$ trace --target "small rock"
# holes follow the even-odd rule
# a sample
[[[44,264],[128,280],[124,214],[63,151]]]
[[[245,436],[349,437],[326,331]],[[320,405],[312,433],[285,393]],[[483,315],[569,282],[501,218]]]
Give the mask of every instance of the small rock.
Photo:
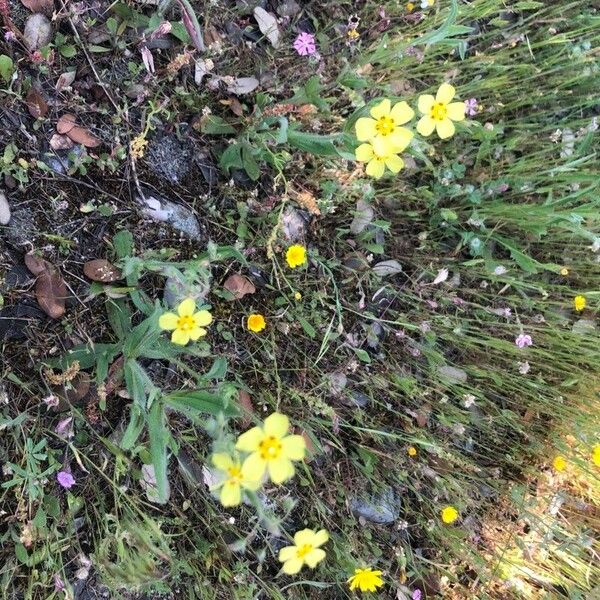
[[[9,223],[2,233],[7,243],[16,248],[20,248],[25,245],[31,242],[34,238],[37,230],[33,221],[33,211],[27,208],[20,208],[12,211],[12,215]]]
[[[376,524],[391,524],[399,518],[399,512],[400,504],[392,489],[388,487],[382,493],[371,496],[369,499],[359,498],[355,498],[351,499],[350,506],[352,513],[356,516],[361,517]]]
[[[181,141],[174,135],[164,135],[151,140],[144,156],[144,160],[150,169],[156,174],[167,179],[170,183],[178,183],[188,174],[193,163],[193,144],[189,141]]]
[[[167,223],[176,229],[186,234],[191,238],[197,240],[202,240],[204,237],[204,233],[196,217],[191,210],[184,206],[175,203],[154,193],[144,190],[144,198],[138,197],[137,200],[143,206],[142,213],[153,220]]]
[[[41,14],[33,14],[26,21],[23,34],[25,43],[30,51],[34,51],[46,45],[51,41],[53,32],[51,23],[45,15]]]
[[[308,212],[298,210],[291,206],[288,206],[284,212],[282,219],[282,228],[285,238],[290,241],[301,241],[305,236],[306,230],[309,220]]]
[[[468,377],[466,372],[461,369],[447,365],[438,368],[438,373],[446,382],[451,383],[465,383]]]
[[[335,395],[339,395],[346,386],[348,381],[346,375],[342,372],[335,372],[328,374],[329,386],[330,392]]]
[[[572,332],[578,335],[589,335],[594,333],[596,327],[593,320],[585,319],[579,319],[573,324],[572,328]]]
[[[285,0],[276,9],[278,14],[282,17],[293,17],[300,12],[301,8],[299,4],[294,0]]]
[[[357,391],[351,391],[350,395],[347,399],[347,403],[358,408],[364,408],[370,403],[370,398],[365,394],[361,392]]]
[[[7,199],[4,193],[0,192],[0,225],[6,225],[10,222],[11,214],[10,207]]]

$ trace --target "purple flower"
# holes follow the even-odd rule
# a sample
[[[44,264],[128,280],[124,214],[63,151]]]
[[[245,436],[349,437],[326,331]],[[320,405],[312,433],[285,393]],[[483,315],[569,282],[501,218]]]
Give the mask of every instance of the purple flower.
[[[465,106],[465,111],[468,116],[474,116],[479,112],[479,108],[477,99],[475,98],[470,98],[464,102]]]
[[[526,334],[520,334],[515,340],[515,344],[520,348],[531,346],[533,343],[531,336]]]
[[[421,590],[417,589],[413,591],[412,596],[411,595],[412,600],[421,600],[422,596],[422,594]]]
[[[75,484],[75,480],[71,473],[64,471],[60,471],[57,475],[57,480],[60,485],[65,489],[69,489]]]
[[[54,576],[54,580],[55,592],[60,592],[65,591],[66,587],[62,579],[59,574],[55,574]]]
[[[315,36],[312,34],[304,32],[301,32],[297,37],[294,42],[293,46],[297,53],[302,56],[311,55],[316,52]]]

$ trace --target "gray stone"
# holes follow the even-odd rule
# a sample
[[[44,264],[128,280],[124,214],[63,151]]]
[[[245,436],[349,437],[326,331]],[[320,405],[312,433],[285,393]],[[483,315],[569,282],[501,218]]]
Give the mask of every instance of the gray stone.
[[[171,183],[179,183],[189,172],[193,163],[193,144],[188,140],[184,141],[180,140],[174,135],[165,135],[153,139],[149,144],[144,156],[144,160],[148,167],[157,175],[166,179]]]
[[[0,192],[0,225],[6,225],[10,222],[11,214],[10,207],[7,199],[4,193]]]
[[[51,41],[53,32],[51,23],[45,15],[41,14],[33,14],[26,21],[23,34],[25,43],[30,51],[35,51],[46,45]]]
[[[360,517],[377,524],[388,524],[392,523],[398,519],[400,514],[400,503],[391,487],[389,487],[380,493],[374,495],[367,499],[363,498],[352,498],[350,504],[351,511],[355,516]]]
[[[293,17],[300,12],[301,8],[299,4],[294,0],[285,0],[276,9],[279,15],[283,17]]]

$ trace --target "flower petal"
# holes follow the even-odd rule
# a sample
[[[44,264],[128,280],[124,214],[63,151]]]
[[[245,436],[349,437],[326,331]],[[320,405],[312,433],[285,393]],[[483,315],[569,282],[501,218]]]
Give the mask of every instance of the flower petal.
[[[359,141],[367,141],[371,139],[375,136],[377,132],[375,126],[377,122],[373,119],[364,117],[358,119],[355,125],[356,135]]]
[[[451,120],[456,121],[461,121],[465,119],[465,104],[462,102],[455,102],[447,105],[447,115]]]
[[[282,438],[287,432],[289,428],[289,420],[287,416],[276,412],[270,415],[265,419],[263,428],[266,436],[273,436],[277,438]]]
[[[404,161],[400,157],[395,154],[392,154],[385,158],[385,164],[389,170],[393,173],[398,173],[402,169],[404,165]]]
[[[435,100],[440,103],[447,104],[451,102],[454,97],[456,93],[455,88],[451,85],[447,83],[442,83],[437,92]]]
[[[371,116],[376,120],[389,115],[391,111],[391,103],[389,99],[384,99],[384,100],[372,108],[370,111]]]
[[[176,329],[178,321],[178,316],[174,313],[169,312],[161,315],[159,319],[159,327],[163,330],[172,330]]]
[[[255,481],[261,479],[265,471],[268,462],[262,458],[258,452],[254,452],[246,458],[242,466],[242,471],[244,478]]]
[[[393,133],[389,137],[389,141],[390,145],[393,145],[393,150],[395,153],[403,151],[410,143],[414,136],[414,134],[410,130],[400,127],[395,129]]]
[[[212,322],[213,318],[211,313],[206,310],[202,310],[193,314],[194,320],[197,326],[202,327],[208,326]]]
[[[296,557],[297,550],[297,546],[288,546],[283,548],[279,551],[278,560],[281,562],[285,562],[292,559]]]
[[[192,316],[194,312],[195,308],[195,301],[191,298],[187,298],[180,303],[177,309],[179,316]]]
[[[372,144],[374,155],[378,158],[382,158],[393,152],[393,147],[389,136],[383,136],[379,135],[373,140]]]
[[[324,529],[320,529],[315,535],[312,542],[315,547],[318,547],[326,543],[329,539],[329,533]]]
[[[294,558],[285,562],[282,569],[285,574],[292,575],[298,573],[304,564],[303,560],[298,558]]]
[[[281,440],[284,455],[289,459],[294,460],[301,460],[305,458],[306,444],[304,438],[300,435],[289,435]]]
[[[418,133],[425,137],[429,137],[435,128],[435,121],[428,115],[426,115],[421,118],[417,124],[417,129]]]
[[[230,481],[226,481],[221,490],[220,499],[223,506],[228,507],[236,506],[240,504],[241,500],[241,488],[239,483]]]
[[[235,448],[244,452],[253,452],[257,450],[261,441],[264,437],[264,431],[259,427],[254,427],[239,436]]]
[[[315,532],[311,529],[306,528],[295,533],[294,538],[294,542],[296,546],[300,547],[306,545],[314,545]]]
[[[423,114],[428,116],[435,101],[434,96],[427,94],[419,96],[418,101],[418,110]]]
[[[367,165],[366,170],[366,174],[375,178],[380,178],[383,174],[385,170],[385,164],[383,160],[377,158],[373,158]]]
[[[249,478],[244,478],[242,481],[242,487],[249,490],[254,491],[258,490],[260,488],[261,484],[262,483],[260,479],[256,480],[253,480]],[[242,471],[242,475],[245,476],[245,474],[243,470]]]
[[[207,334],[207,330],[203,328],[199,327],[195,327],[189,332],[190,338],[191,340],[195,341],[204,336]]]
[[[281,457],[277,459],[268,461],[268,470],[271,481],[277,485],[282,483],[293,477],[295,473],[294,467],[291,461],[285,457]]]
[[[173,331],[171,336],[171,340],[174,344],[181,345],[185,345],[189,342],[190,338],[190,333],[181,329],[177,329]]]
[[[214,466],[220,470],[225,471],[231,467],[234,463],[230,455],[226,453],[214,453],[211,459]]]
[[[373,156],[373,149],[371,144],[367,143],[364,143],[356,148],[355,155],[357,161],[362,162],[368,162]]]
[[[402,125],[406,123],[411,120],[414,116],[414,110],[410,107],[406,101],[402,101],[395,104],[391,110],[391,117],[393,118],[395,125]]]
[[[436,129],[438,136],[442,139],[446,139],[454,135],[455,131],[455,127],[453,123],[450,119],[447,118],[442,121],[438,121],[436,124]]]
[[[314,568],[320,561],[324,559],[326,555],[325,551],[319,548],[315,548],[307,554],[305,555],[304,559],[306,563],[310,568]]]

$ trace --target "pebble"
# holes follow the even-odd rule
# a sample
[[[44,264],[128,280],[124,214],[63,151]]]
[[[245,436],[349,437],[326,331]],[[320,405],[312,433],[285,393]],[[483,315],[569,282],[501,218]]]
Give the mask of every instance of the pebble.
[[[6,225],[10,222],[11,214],[10,207],[7,199],[4,193],[0,192],[0,225]]]
[[[355,498],[351,499],[350,507],[353,514],[358,517],[361,517],[368,521],[379,524],[389,524],[395,521],[399,518],[399,514],[400,503],[391,487],[387,487],[385,490],[378,494],[374,495],[367,499],[363,498]]]
[[[30,51],[36,51],[49,43],[52,39],[53,31],[51,23],[45,15],[37,13],[30,16],[26,21],[23,34],[24,40],[27,46]]]

